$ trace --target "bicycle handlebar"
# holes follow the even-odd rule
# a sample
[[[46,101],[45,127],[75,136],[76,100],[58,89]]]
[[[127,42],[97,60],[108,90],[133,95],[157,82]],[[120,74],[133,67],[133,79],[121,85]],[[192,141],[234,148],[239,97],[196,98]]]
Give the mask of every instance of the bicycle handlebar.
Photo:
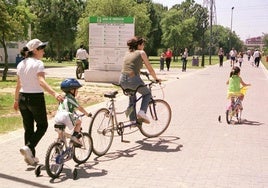
[[[78,117],[82,117],[86,115],[84,114],[78,114],[75,110],[74,115],[75,113]],[[92,117],[92,113],[89,113],[87,117]]]
[[[146,76],[148,80],[152,82],[153,83],[157,83],[161,84],[160,80],[156,80],[150,79],[150,74],[146,71],[141,71],[140,74]]]

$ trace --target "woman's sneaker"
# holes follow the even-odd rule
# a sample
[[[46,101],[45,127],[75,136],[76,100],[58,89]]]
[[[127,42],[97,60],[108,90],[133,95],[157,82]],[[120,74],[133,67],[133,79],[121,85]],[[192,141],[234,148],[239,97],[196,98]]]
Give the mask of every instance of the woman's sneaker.
[[[149,124],[150,122],[149,118],[147,117],[144,111],[140,110],[138,113],[137,118],[140,119],[145,123]]]
[[[75,135],[77,136],[71,136],[71,140],[72,140],[75,147],[81,147],[82,145],[81,141],[78,139],[81,137],[80,135]],[[78,138],[78,137],[79,137],[79,138]]]
[[[39,161],[36,157],[37,160],[34,159],[36,158],[34,158],[32,153],[29,147],[28,146],[24,146],[20,149],[20,153],[24,156],[24,160],[27,164],[32,165],[36,165]],[[38,160],[38,162],[36,161]]]

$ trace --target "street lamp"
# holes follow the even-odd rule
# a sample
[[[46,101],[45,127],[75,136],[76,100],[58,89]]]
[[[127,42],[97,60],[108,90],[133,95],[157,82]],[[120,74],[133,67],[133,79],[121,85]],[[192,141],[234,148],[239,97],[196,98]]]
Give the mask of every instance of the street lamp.
[[[233,8],[232,6],[231,11],[231,25],[230,30],[231,30],[230,35],[229,39],[230,37],[229,44],[229,48],[230,50],[232,46],[231,45],[231,41],[232,29],[233,15],[234,6]]]

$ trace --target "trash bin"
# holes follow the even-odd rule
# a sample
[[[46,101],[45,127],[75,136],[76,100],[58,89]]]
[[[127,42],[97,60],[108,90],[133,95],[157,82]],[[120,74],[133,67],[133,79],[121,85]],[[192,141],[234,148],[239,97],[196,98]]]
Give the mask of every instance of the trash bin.
[[[23,60],[23,56],[22,58],[19,54],[17,54],[16,59],[16,68],[17,66],[20,62],[21,61]]]
[[[192,62],[192,66],[199,66],[199,58],[194,56],[193,57]]]

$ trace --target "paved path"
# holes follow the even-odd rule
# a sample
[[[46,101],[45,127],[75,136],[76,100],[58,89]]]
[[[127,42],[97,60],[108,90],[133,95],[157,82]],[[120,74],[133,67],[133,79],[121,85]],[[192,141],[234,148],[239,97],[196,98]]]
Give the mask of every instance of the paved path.
[[[210,66],[202,70],[188,71],[184,74],[179,70],[172,70],[168,73],[161,72],[162,76],[169,79],[165,88],[165,99],[171,104],[173,115],[170,126],[166,132],[158,138],[148,139],[144,138],[138,131],[124,137],[131,143],[121,143],[120,138],[116,137],[108,154],[99,158],[92,154],[87,163],[78,167],[78,180],[72,180],[71,170],[74,166],[73,162],[68,162],[60,178],[53,180],[43,170],[41,177],[35,177],[33,169],[26,166],[19,152],[23,142],[23,130],[19,130],[6,135],[0,136],[0,176],[1,188],[14,187],[57,187],[74,188],[78,187],[115,188],[122,187],[132,188],[141,187],[152,188],[156,187],[181,188],[268,188],[268,115],[268,73],[262,66],[258,68],[252,67],[245,62],[242,68],[241,75],[245,82],[249,82],[253,85],[249,89],[244,101],[243,123],[239,125],[227,125],[225,118],[225,108],[227,104],[226,93],[227,87],[225,83],[231,70],[229,64],[225,62],[224,67]],[[37,148],[37,155],[43,163],[47,147],[57,135],[53,129],[53,122],[51,122],[47,133],[40,143]],[[93,112],[106,104],[99,104],[87,109]],[[123,98],[118,101],[119,108],[126,104],[127,99]],[[84,118],[84,130],[86,130],[90,120]],[[220,114],[223,122],[217,122]]]

